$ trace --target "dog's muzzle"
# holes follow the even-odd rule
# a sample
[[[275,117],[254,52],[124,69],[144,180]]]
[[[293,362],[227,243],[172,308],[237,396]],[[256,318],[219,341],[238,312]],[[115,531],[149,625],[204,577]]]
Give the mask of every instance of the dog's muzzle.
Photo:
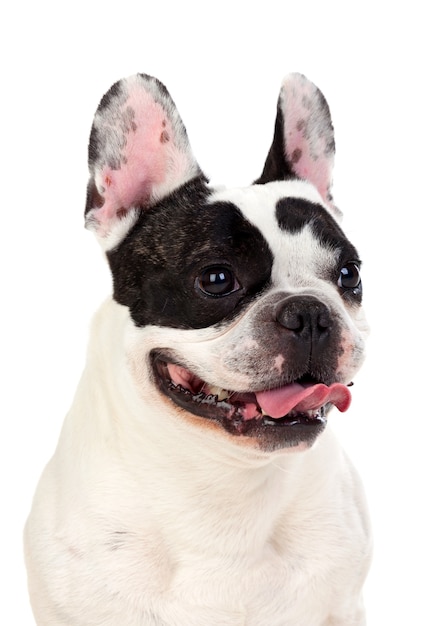
[[[308,377],[276,388],[259,391],[232,391],[210,385],[167,355],[160,352],[154,352],[150,358],[155,380],[160,391],[182,409],[196,416],[219,423],[230,435],[256,438],[260,447],[269,450],[306,444],[311,445],[325,427],[327,413],[333,405],[343,412],[350,406],[351,396],[349,389],[341,383],[335,383],[328,385],[312,380]]]

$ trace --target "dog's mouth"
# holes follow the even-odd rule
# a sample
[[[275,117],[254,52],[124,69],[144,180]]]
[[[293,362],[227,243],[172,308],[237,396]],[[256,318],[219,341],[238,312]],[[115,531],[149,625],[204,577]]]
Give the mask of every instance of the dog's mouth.
[[[343,413],[350,406],[351,394],[347,386],[337,382],[329,385],[314,380],[309,376],[305,376],[297,381],[273,389],[251,392],[232,391],[209,384],[178,363],[166,359],[164,355],[155,352],[152,356],[152,365],[157,385],[162,393],[170,398],[175,404],[197,416],[219,422],[230,434],[256,437],[264,443],[264,447],[271,448],[293,446],[303,442],[312,443],[325,426],[327,413],[334,404]]]

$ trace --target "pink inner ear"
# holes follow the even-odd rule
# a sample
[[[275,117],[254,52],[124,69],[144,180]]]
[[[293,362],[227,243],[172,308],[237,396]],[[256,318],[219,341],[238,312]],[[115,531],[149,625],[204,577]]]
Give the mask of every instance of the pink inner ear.
[[[192,166],[189,150],[182,151],[177,147],[178,142],[169,113],[153,97],[142,84],[131,84],[128,99],[111,115],[107,115],[102,124],[100,132],[108,134],[113,166],[117,157],[119,165],[118,169],[112,169],[108,164],[96,173],[95,179],[97,188],[104,199],[104,204],[96,212],[95,218],[102,223],[126,213],[127,209],[152,200],[160,193],[160,187],[165,192],[188,180]]]
[[[302,75],[294,74],[289,76],[283,85],[281,105],[283,109],[285,145],[286,156],[293,172],[297,177],[305,179],[312,183],[318,190],[325,202],[331,201],[330,194],[331,181],[334,157],[333,131],[328,110],[322,96],[317,88]]]

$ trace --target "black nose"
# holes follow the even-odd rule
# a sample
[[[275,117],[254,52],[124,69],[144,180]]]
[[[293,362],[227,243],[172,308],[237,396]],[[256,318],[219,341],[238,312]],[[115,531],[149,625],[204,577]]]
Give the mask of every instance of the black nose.
[[[278,303],[275,310],[275,319],[281,326],[293,332],[300,340],[307,341],[318,341],[325,338],[329,335],[332,324],[332,320],[330,312],[327,306],[316,298],[312,296],[292,296]]]

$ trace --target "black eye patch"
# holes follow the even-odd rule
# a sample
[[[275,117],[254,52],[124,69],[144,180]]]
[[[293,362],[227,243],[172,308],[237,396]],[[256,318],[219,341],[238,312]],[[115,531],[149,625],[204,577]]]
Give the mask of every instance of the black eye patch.
[[[228,318],[249,302],[264,286],[270,278],[273,256],[266,241],[258,229],[246,220],[238,208],[231,202],[208,203],[207,194],[189,184],[152,209],[142,212],[137,224],[118,248],[107,253],[113,276],[115,300],[129,307],[132,318],[138,327],[151,324],[179,328],[205,328]],[[211,268],[218,269],[217,276],[212,280]],[[220,289],[224,297],[218,297]],[[233,284],[224,285],[232,279]]]

